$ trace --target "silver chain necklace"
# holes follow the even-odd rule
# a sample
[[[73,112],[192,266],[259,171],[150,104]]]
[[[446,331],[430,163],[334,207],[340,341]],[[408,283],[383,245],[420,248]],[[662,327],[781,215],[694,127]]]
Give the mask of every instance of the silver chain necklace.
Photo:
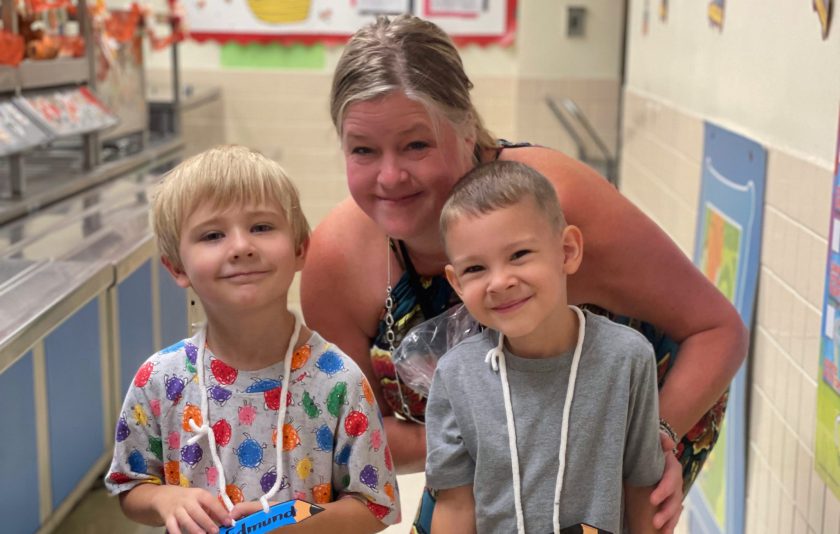
[[[392,358],[395,348],[395,334],[393,328],[394,323],[393,310],[394,304],[392,291],[391,262],[391,238],[386,236],[386,250],[387,282],[385,304],[385,323],[386,327],[385,334],[389,352]],[[394,365],[396,381],[396,386],[402,411],[401,414],[407,420],[420,424],[425,424],[424,422],[414,417],[411,412],[403,394],[399,376]]]

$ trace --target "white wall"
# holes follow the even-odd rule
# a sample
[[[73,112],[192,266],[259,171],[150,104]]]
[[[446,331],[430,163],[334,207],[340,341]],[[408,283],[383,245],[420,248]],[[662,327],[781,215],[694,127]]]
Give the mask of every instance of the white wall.
[[[519,32],[517,36],[519,54],[518,71],[522,77],[549,77],[571,79],[615,79],[619,78],[622,49],[622,33],[624,2],[620,0],[545,0],[541,1],[519,0]],[[586,36],[574,38],[567,37],[566,33],[568,6],[586,7]]]
[[[840,31],[836,13],[833,27],[827,41],[822,40],[819,23],[810,1],[762,0],[742,0],[727,3],[723,31],[709,26],[706,14],[707,2],[670,2],[670,15],[667,23],[661,23],[656,12],[658,1],[651,0],[650,29],[646,37],[641,34],[643,5],[646,0],[631,0],[629,14],[627,87],[637,92],[650,95],[687,112],[700,115],[763,143],[771,144],[805,156],[829,168],[833,160],[840,100]]]

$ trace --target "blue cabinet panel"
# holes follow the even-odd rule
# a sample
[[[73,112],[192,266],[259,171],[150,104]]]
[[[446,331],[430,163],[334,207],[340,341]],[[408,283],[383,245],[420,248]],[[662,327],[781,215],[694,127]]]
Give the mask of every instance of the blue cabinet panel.
[[[175,283],[172,277],[163,265],[158,262],[159,276],[160,310],[162,348],[167,347],[178,341],[188,337],[187,311],[188,309],[186,291]]]
[[[94,299],[71,316],[44,339],[50,455],[53,507],[57,508],[90,470],[105,450],[103,428],[104,423],[101,360],[100,348],[101,331],[98,301]]]
[[[120,372],[120,383],[117,387],[118,397],[123,399],[130,383],[141,364],[154,353],[153,319],[151,273],[151,261],[149,260],[118,285],[118,300]]]
[[[34,385],[32,354],[28,352],[14,364],[0,375],[0,427],[3,431],[2,446],[0,446],[0,471],[3,481],[0,485],[0,517],[2,517],[4,531],[26,533],[35,532],[39,526],[39,498],[35,416]]]

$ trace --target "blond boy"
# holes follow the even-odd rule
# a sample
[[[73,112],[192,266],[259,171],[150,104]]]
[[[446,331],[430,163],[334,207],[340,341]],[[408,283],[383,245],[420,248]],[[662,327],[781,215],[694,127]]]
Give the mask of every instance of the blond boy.
[[[153,355],[142,365],[127,393],[117,427],[114,457],[105,481],[110,493],[119,495],[123,510],[130,519],[152,525],[164,525],[169,532],[212,532],[271,503],[297,498],[322,505],[326,510],[282,532],[375,532],[400,519],[395,472],[372,391],[358,367],[337,348],[303,325],[298,316],[287,309],[289,288],[306,255],[310,227],[301,211],[297,191],[280,166],[256,152],[239,146],[220,146],[185,161],[165,176],[152,201],[152,223],[163,262],[179,286],[195,290],[208,320],[195,335]]]

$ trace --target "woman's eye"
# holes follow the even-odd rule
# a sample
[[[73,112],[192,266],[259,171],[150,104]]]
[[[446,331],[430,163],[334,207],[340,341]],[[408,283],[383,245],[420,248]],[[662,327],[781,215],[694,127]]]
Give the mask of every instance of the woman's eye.
[[[514,260],[520,259],[525,256],[532,252],[529,250],[525,249],[523,250],[519,250],[512,254],[511,259]]]
[[[407,149],[410,150],[423,150],[429,147],[428,143],[424,141],[413,141],[407,145]]]
[[[353,147],[350,151],[351,154],[356,155],[367,155],[372,154],[373,150],[368,147],[360,146],[356,146],[358,147]]]

